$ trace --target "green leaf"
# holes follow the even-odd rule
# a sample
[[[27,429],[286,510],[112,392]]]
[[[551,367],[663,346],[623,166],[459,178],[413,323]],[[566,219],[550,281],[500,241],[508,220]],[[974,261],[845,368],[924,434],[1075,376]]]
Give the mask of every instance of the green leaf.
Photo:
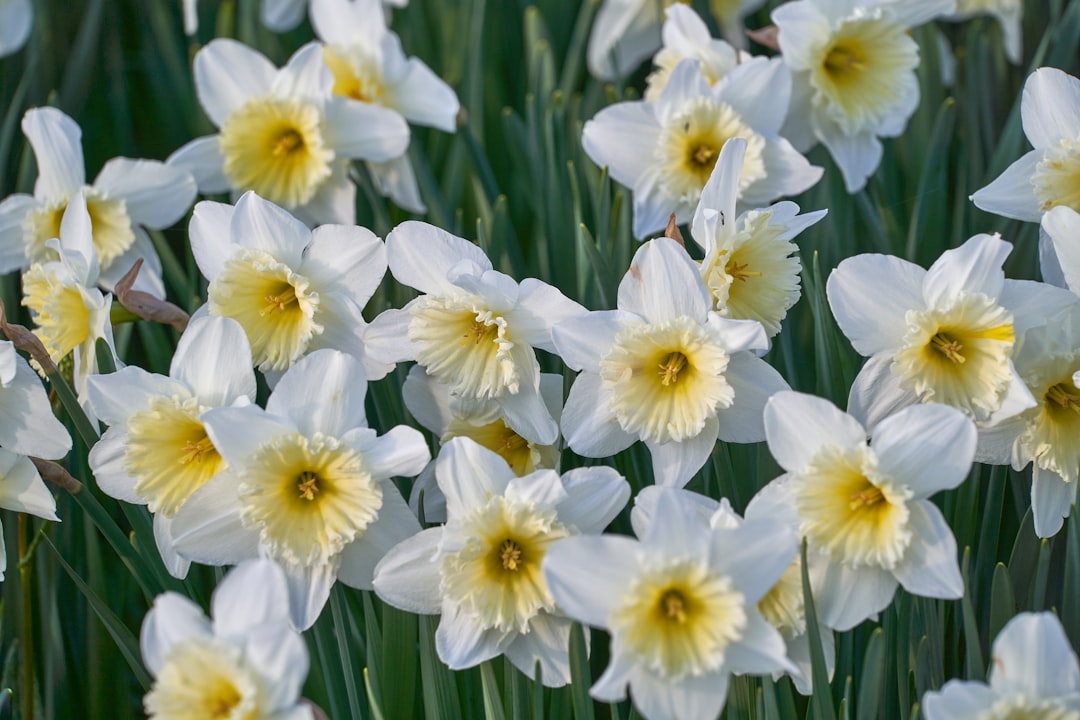
[[[808,571],[807,556],[807,543],[804,538],[801,551],[801,569],[806,625],[810,646],[813,692],[810,705],[814,720],[832,720],[836,717],[821,637],[821,630],[816,613]]]
[[[594,720],[593,702],[588,692],[592,682],[586,651],[584,628],[578,623],[574,623],[571,628],[569,653],[570,658],[571,683],[570,688],[575,720]]]

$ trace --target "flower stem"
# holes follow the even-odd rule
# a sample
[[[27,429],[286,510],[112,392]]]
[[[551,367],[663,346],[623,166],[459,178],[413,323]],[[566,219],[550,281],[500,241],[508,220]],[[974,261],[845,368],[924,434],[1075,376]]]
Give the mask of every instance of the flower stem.
[[[34,654],[31,573],[32,573],[31,562],[22,562],[32,551],[29,540],[31,531],[29,517],[21,512],[18,516],[18,539],[19,561],[18,568],[20,579],[22,619],[21,628],[22,667],[22,718],[34,718]]]

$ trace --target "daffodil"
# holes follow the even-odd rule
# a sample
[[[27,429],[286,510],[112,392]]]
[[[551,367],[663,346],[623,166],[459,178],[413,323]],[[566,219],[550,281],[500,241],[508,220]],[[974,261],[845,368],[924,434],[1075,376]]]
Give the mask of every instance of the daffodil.
[[[1022,60],[1022,24],[1024,5],[1023,0],[956,0],[956,11],[944,19],[960,21],[986,15],[993,17],[1001,27],[1005,54],[1009,61],[1018,66]]]
[[[27,307],[36,326],[34,331],[55,364],[71,357],[73,385],[84,408],[89,410],[86,388],[88,376],[97,372],[98,360],[96,344],[98,339],[103,339],[115,358],[110,319],[111,295],[103,295],[97,288],[99,269],[92,233],[92,217],[89,212],[82,191],[77,191],[65,210],[60,224],[59,238],[48,241],[47,245],[60,259],[34,263],[23,275],[23,305]]]
[[[713,528],[689,499],[666,487],[657,499],[652,517],[640,540],[614,535],[569,537],[552,544],[543,563],[543,575],[558,606],[572,618],[611,633],[611,663],[589,691],[593,698],[607,703],[625,700],[628,686],[637,711],[650,720],[707,720],[717,717],[725,704],[730,674],[759,674],[793,670],[780,635],[765,619],[757,606],[793,561],[797,547],[795,535],[781,524],[770,520],[749,521],[732,528]]]
[[[30,0],[0,0],[0,58],[18,51],[26,43],[33,25],[33,9]]]
[[[713,85],[736,68],[739,63],[749,60],[751,55],[722,40],[712,38],[708,27],[699,15],[688,5],[678,3],[668,7],[662,30],[663,45],[653,58],[654,70],[647,78],[647,85],[644,95],[646,101],[655,102],[666,85],[671,73],[681,60],[690,58],[700,61],[702,74],[709,85]]]
[[[159,296],[164,296],[160,260],[144,228],[161,229],[175,224],[191,208],[196,192],[194,180],[186,171],[157,161],[115,158],[105,163],[91,186],[86,183],[80,128],[74,120],[54,107],[29,109],[22,119],[22,128],[34,152],[39,172],[32,195],[14,194],[0,203],[0,272],[8,272],[58,258],[47,246],[47,241],[59,237],[61,222],[66,210],[77,194],[81,194],[90,218],[91,237],[100,268],[100,276],[93,281],[109,289],[141,258],[145,262],[134,287]]]
[[[371,589],[373,567],[392,546],[419,531],[420,526],[390,479],[396,475],[416,475],[431,457],[422,436],[410,427],[398,426],[381,436],[367,426],[364,404],[367,382],[362,365],[353,357],[334,350],[318,350],[294,365],[280,378],[264,409],[251,405],[210,409],[200,416],[210,441],[226,462],[226,468],[194,491],[177,511],[172,523],[175,550],[184,558],[212,565],[226,565],[262,555],[274,558],[287,575],[294,626],[305,630],[316,621],[336,579],[359,589]]]
[[[785,3],[773,11],[772,18],[778,29],[778,42],[785,62],[792,72],[792,101],[782,135],[790,139],[796,148],[805,152],[821,141],[827,148],[843,175],[848,193],[860,191],[881,162],[882,148],[879,138],[899,136],[919,102],[919,87],[915,72],[919,62],[919,48],[908,30],[955,9],[955,0],[928,0],[922,3],[905,0],[854,0],[837,4],[823,0],[800,0]]]
[[[870,357],[856,378],[849,397],[849,411],[870,429],[893,410],[918,402],[939,402],[958,408],[984,427],[1019,413],[1036,403],[1013,367],[1014,345],[1023,332],[1074,301],[1070,293],[1040,283],[1006,280],[1001,266],[1012,247],[995,235],[975,235],[958,248],[944,252],[928,270],[893,256],[866,254],[846,259],[830,274],[826,289],[833,316],[858,353]]]
[[[109,495],[130,503],[147,505],[154,518],[155,540],[166,566],[173,575],[184,578],[190,564],[173,550],[172,518],[194,492],[224,469],[226,461],[210,439],[200,416],[210,408],[249,404],[255,400],[256,387],[249,344],[242,328],[232,319],[205,316],[193,320],[179,341],[168,376],[153,374],[132,365],[111,374],[91,376],[88,381],[88,396],[97,416],[110,426],[90,452],[88,461],[100,488]]]
[[[1043,67],[1033,72],[1025,83],[1021,100],[1021,118],[1025,136],[1034,148],[1009,166],[999,177],[971,196],[972,202],[982,210],[1023,221],[1038,222],[1044,213],[1055,207],[1064,206],[1080,212],[1080,80],[1056,68]]]
[[[650,449],[655,483],[683,487],[708,459],[718,438],[727,442],[758,442],[765,437],[760,413],[768,396],[788,387],[780,374],[754,354],[766,350],[769,344],[760,322],[726,319],[712,311],[713,301],[697,267],[684,249],[668,238],[656,238],[640,247],[618,289],[618,310],[595,312],[557,324],[553,332],[556,348],[568,367],[581,371],[571,388],[562,416],[562,430],[570,449],[587,457],[609,457],[640,439]]]
[[[541,469],[558,469],[559,447],[554,443],[544,444],[520,435],[509,426],[497,407],[481,408],[455,407],[448,385],[436,381],[418,365],[413,365],[402,387],[402,394],[406,407],[415,420],[432,433],[442,445],[457,437],[467,437],[502,457],[517,476],[524,476]],[[446,522],[446,500],[437,484],[434,461],[417,478],[410,493],[410,507],[418,511],[423,496],[424,517],[428,523]],[[561,415],[563,396],[563,377],[557,373],[541,373],[540,395],[549,414],[557,423]]]
[[[390,271],[399,282],[424,293],[402,308],[384,311],[370,324],[364,338],[369,354],[387,364],[415,360],[434,379],[449,386],[454,411],[461,416],[497,412],[514,432],[540,444],[554,444],[559,429],[541,399],[539,366],[533,347],[554,351],[550,330],[557,321],[583,314],[586,310],[546,283],[530,278],[519,284],[509,276],[493,270],[491,262],[478,246],[426,223],[411,221],[400,224],[385,240]]]
[[[799,215],[799,206],[791,202],[781,202],[766,208],[750,210],[735,216],[739,177],[747,145],[741,138],[734,138],[724,146],[696,209],[691,230],[692,238],[705,253],[701,266],[701,274],[713,298],[716,311],[726,318],[755,320],[761,323],[769,337],[776,335],[787,312],[799,299],[801,264],[792,238],[827,215],[825,210]]]
[[[319,38],[325,42],[324,53],[326,62],[334,76],[333,94],[380,106],[396,112],[410,122],[451,132],[455,131],[459,102],[453,90],[418,58],[406,58],[399,38],[381,22],[374,21],[382,12],[380,0],[311,0],[311,21]],[[367,162],[379,191],[403,208],[420,213],[425,211],[411,163],[405,155],[381,162]]]
[[[207,311],[211,315],[236,319],[247,334],[255,364],[264,372],[280,373],[315,349],[330,347],[350,353],[363,360],[369,379],[381,378],[389,367],[369,357],[360,338],[366,324],[360,312],[381,281],[386,269],[385,246],[369,229],[353,226],[324,225],[312,230],[281,208],[249,191],[234,206],[206,201],[197,204],[190,226],[192,252],[202,274],[209,280]]]
[[[1034,406],[989,428],[981,444],[981,461],[997,464],[1011,464],[1017,471],[1032,463],[1033,477],[1031,497],[1035,532],[1040,537],[1051,537],[1061,529],[1063,518],[1068,516],[1076,498],[1080,461],[1080,391],[1076,382],[1080,377],[1080,297],[1076,303],[1064,312],[1047,318],[1047,324],[1026,330],[1014,359],[1016,369],[1036,402]]]
[[[196,54],[194,64],[195,86],[201,105],[220,133],[191,141],[169,157],[169,164],[189,170],[203,193],[232,192],[235,198],[249,189],[292,212],[309,224],[332,223],[351,224],[355,222],[355,187],[347,177],[350,159],[384,161],[401,156],[409,144],[409,129],[400,115],[385,109],[332,94],[334,76],[325,62],[323,46],[314,42],[301,47],[280,70],[258,52],[231,39],[214,39]]]
[[[868,445],[865,427],[824,399],[787,391],[773,396],[765,406],[764,417],[769,449],[786,474],[774,481],[762,494],[755,513],[784,520],[796,526],[808,545],[808,563],[826,562],[815,600],[824,625],[844,632],[888,606],[899,584],[914,595],[953,599],[964,594],[955,540],[941,512],[928,498],[939,491],[954,488],[965,480],[974,458],[977,434],[972,421],[955,409],[935,403],[908,407],[879,422]]]
[[[797,555],[776,582],[757,603],[757,608],[767,622],[779,632],[785,643],[787,656],[793,666],[773,673],[774,680],[787,673],[801,694],[810,695],[813,689],[812,682],[810,640],[807,629],[802,581],[802,559]],[[737,528],[745,522],[731,507],[726,497],[719,501],[685,490],[679,490],[680,496],[689,501],[686,505],[705,518],[712,528]],[[667,490],[656,486],[649,486],[641,490],[635,498],[631,519],[635,534],[643,538],[654,519],[659,499]],[[788,516],[775,517],[771,515],[773,503],[760,500],[768,492],[764,489],[747,505],[745,521],[751,521],[759,518],[786,521],[791,532],[798,532],[798,523]],[[835,663],[835,635],[818,617],[819,635],[823,649],[827,672],[831,679]],[[812,556],[808,572],[814,597],[818,596],[827,564],[821,556]]]
[[[212,619],[206,617],[199,606],[180,594],[169,592],[157,597],[143,624],[140,638],[143,661],[155,681],[144,699],[144,708],[150,720],[201,720],[224,718],[250,720],[315,720],[311,707],[299,700],[309,665],[308,651],[301,635],[290,626],[289,595],[284,573],[269,559],[246,561],[225,576],[215,590],[211,602]]]
[[[1023,718],[1038,718],[1042,720],[1080,720],[1080,665],[1059,619],[1049,612],[1017,614],[1001,630],[993,643],[988,685],[977,681],[950,680],[939,690],[926,692],[921,703],[926,720],[1019,720]]]
[[[445,444],[437,460],[436,475],[447,504],[446,525],[422,531],[391,550],[375,569],[374,588],[385,602],[413,613],[442,614],[435,638],[439,657],[452,669],[468,668],[502,654],[530,678],[539,662],[543,684],[560,687],[570,681],[568,647],[571,622],[559,609],[540,571],[551,544],[572,535],[600,533],[625,505],[630,495],[629,484],[609,467],[576,468],[562,476],[545,468],[519,478],[499,455],[462,436]]]
[[[689,221],[726,141],[739,136],[747,141],[738,187],[738,201],[745,207],[760,207],[781,196],[800,193],[818,182],[822,169],[810,165],[778,132],[787,108],[791,85],[788,71],[779,59],[751,58],[710,87],[697,60],[685,59],[676,66],[655,102],[631,101],[608,106],[585,124],[582,141],[586,153],[596,164],[608,167],[613,179],[634,190],[633,234],[639,239],[664,228],[672,211],[679,223]]]

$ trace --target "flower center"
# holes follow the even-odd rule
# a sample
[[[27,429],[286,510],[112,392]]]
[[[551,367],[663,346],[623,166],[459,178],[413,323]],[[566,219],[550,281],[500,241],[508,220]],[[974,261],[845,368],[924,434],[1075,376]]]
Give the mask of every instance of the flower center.
[[[235,319],[243,327],[251,345],[254,363],[264,370],[285,370],[305,353],[312,338],[323,332],[323,327],[316,319],[320,305],[318,293],[309,289],[309,281],[264,251],[248,248],[241,251],[226,261],[224,269],[210,284],[208,294],[211,314]]]
[[[334,78],[332,90],[333,94],[368,103],[381,104],[385,91],[380,69],[376,61],[358,48],[344,48],[327,45],[324,49],[324,58]]]
[[[253,454],[241,474],[239,492],[242,507],[241,518],[245,525],[259,527],[262,543],[273,557],[308,566],[330,562],[348,544],[359,538],[376,518],[383,502],[382,489],[372,478],[360,453],[335,439],[318,434],[310,438],[297,434],[280,436],[263,444]]]
[[[23,276],[23,305],[29,308],[37,327],[34,332],[40,339],[54,361],[58,361],[90,339],[92,314],[84,290],[58,261],[45,264],[35,263]]]
[[[83,186],[83,191],[91,224],[92,241],[101,266],[106,268],[118,257],[128,250],[136,239],[131,220],[126,210],[126,201],[122,198],[110,198],[91,187]],[[44,261],[56,257],[45,245],[48,240],[59,237],[62,219],[69,202],[65,199],[58,203],[37,209],[28,214],[24,223],[24,237],[26,257],[33,261]]]
[[[864,446],[856,448],[827,447],[818,453],[799,476],[795,502],[800,520],[800,531],[813,546],[830,554],[834,561],[854,567],[872,565],[891,571],[901,560],[912,538],[908,522],[909,512],[906,502],[911,496],[910,490],[893,486],[876,472],[876,459],[869,448]]]
[[[911,74],[918,64],[918,46],[901,25],[877,17],[845,20],[835,31],[831,42],[823,48],[819,65],[811,70],[810,81],[814,91],[814,105],[822,108],[849,135],[871,130],[903,111],[904,95],[900,90],[905,83],[915,80]]]
[[[688,675],[699,676],[722,666],[728,644],[740,640],[747,622],[743,597],[728,577],[717,573],[703,563],[691,560],[681,560],[659,567],[649,568],[631,582],[625,595],[616,606],[610,620],[612,633],[618,638],[625,652],[644,662],[648,669],[665,679],[678,679]]]
[[[322,135],[322,111],[315,105],[304,101],[273,98],[254,98],[229,115],[221,127],[220,146],[224,161],[224,172],[231,186],[238,190],[252,189],[261,196],[291,210],[311,201],[319,187],[332,173],[331,164],[335,157],[333,150],[327,146]]]
[[[517,393],[519,388],[519,375],[512,352],[514,345],[508,334],[506,320],[493,312],[457,301],[427,296],[414,305],[408,332],[409,339],[421,345],[416,361],[425,367],[429,375],[450,386],[452,395],[477,399],[489,399]]]
[[[207,639],[198,638],[179,643],[171,648],[150,692],[145,696],[144,705],[148,716],[154,720],[253,720],[270,708],[260,708],[259,681],[254,671],[247,666],[238,647],[220,646]]]
[[[1009,364],[1015,339],[1011,313],[983,294],[965,294],[950,307],[919,312],[909,311],[907,315],[908,331],[904,339],[904,348],[895,355],[892,370],[903,386],[913,390],[923,402],[933,401],[951,405],[982,421],[999,407],[1013,377]]]
[[[684,316],[667,323],[652,325],[641,323],[632,324],[619,332],[611,349],[600,361],[600,373],[603,384],[611,391],[613,412],[626,432],[637,434],[643,441],[680,442],[701,432],[708,418],[732,403],[735,394],[725,377],[729,357],[718,341],[701,325]]]
[[[766,176],[763,154],[765,145],[764,138],[747,125],[733,108],[723,103],[715,103],[706,97],[693,102],[689,108],[673,117],[663,131],[657,150],[662,171],[660,181],[669,194],[681,202],[695,204],[699,200],[701,191],[711,175],[724,143],[732,137],[746,138],[747,146],[739,181],[740,194],[748,185]]]
[[[147,501],[150,512],[161,512],[167,517],[173,517],[190,495],[224,468],[225,462],[208,437],[204,426],[197,418],[205,409],[196,398],[154,397],[149,401],[149,409],[131,415],[127,425],[128,437],[124,459],[124,469],[136,479],[135,492]]]
[[[1045,149],[1043,158],[1038,162],[1032,179],[1036,197],[1039,201],[1041,210],[1046,211],[1056,206],[1063,205],[1080,212],[1080,138],[1063,138],[1055,145]]]
[[[573,533],[572,529],[559,522],[554,509],[526,501],[497,496],[465,518],[454,519],[445,527],[443,546],[457,548],[443,556],[440,567],[441,584],[445,596],[477,617],[484,628],[495,628],[504,632],[527,632],[531,619],[542,611],[554,611],[555,604],[541,573],[541,564],[550,544]]]

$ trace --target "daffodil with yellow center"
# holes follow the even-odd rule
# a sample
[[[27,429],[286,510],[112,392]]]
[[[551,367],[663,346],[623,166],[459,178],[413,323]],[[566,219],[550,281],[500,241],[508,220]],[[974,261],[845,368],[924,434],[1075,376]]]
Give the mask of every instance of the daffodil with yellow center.
[[[132,228],[132,221],[127,212],[125,200],[121,198],[110,198],[100,191],[90,187],[84,189],[86,207],[90,217],[94,247],[102,266],[107,266],[127,251],[135,241],[135,234]],[[24,237],[26,241],[26,256],[40,261],[52,258],[46,247],[47,240],[60,237],[60,227],[63,216],[70,202],[65,198],[47,206],[36,209],[27,214],[24,223]]]
[[[1046,149],[1042,159],[1037,163],[1032,180],[1036,197],[1039,202],[1039,209],[1044,212],[1056,206],[1065,206],[1080,212],[1080,137],[1076,138],[1062,138],[1057,144]]]
[[[959,411],[936,402],[908,407],[880,422],[874,429],[872,443],[868,444],[866,431],[859,422],[824,399],[791,391],[774,395],[765,406],[765,426],[770,451],[786,473],[759,493],[766,498],[754,512],[792,518],[807,543],[810,568],[822,573],[815,587],[815,605],[824,626],[845,631],[889,605],[898,583],[914,595],[957,599],[963,591],[954,538],[940,511],[927,498],[934,493],[957,486],[966,477],[974,457],[977,433],[973,422]]]
[[[437,483],[446,500],[446,524],[419,533],[391,550],[375,569],[374,587],[383,601],[410,612],[442,615],[435,637],[439,658],[453,669],[467,668],[501,654],[523,672],[534,672],[539,662],[544,685],[561,686],[570,681],[568,649],[570,623],[555,602],[541,569],[547,553],[563,539],[583,533],[599,533],[623,507],[630,496],[628,484],[612,468],[579,468],[561,477],[553,470],[541,470],[519,478],[500,456],[467,438],[458,436],[444,445],[436,462]]]
[[[712,38],[708,27],[702,18],[687,4],[679,3],[667,7],[665,20],[662,30],[663,46],[654,56],[652,61],[655,69],[648,75],[644,99],[650,102],[655,102],[666,85],[672,71],[685,58],[700,60],[702,75],[709,86],[713,86],[738,66],[740,62],[749,60],[751,55],[722,40]],[[723,11],[728,17],[733,12],[739,12],[744,2],[740,0],[716,0],[715,5],[726,5]],[[714,10],[714,17],[720,16]]]
[[[503,420],[497,419],[492,422],[480,425],[473,424],[463,419],[454,419],[450,423],[440,441],[444,444],[454,437],[468,437],[487,449],[491,450],[504,459],[517,476],[523,476],[543,467],[542,453],[540,447],[523,437],[507,426]]]
[[[347,48],[328,45],[324,47],[324,55],[327,65],[333,74],[334,81],[332,90],[334,94],[350,98],[362,102],[382,104],[384,89],[380,70],[374,58],[368,56],[357,50],[352,52]]]
[[[36,326],[35,332],[55,362],[59,360],[86,343],[92,332],[91,320],[97,304],[93,292],[74,281],[59,262],[33,264],[23,277],[24,298],[22,302],[32,313]]]
[[[165,659],[165,664],[157,676],[154,686],[143,701],[148,717],[158,720],[254,720],[265,715],[256,704],[259,693],[257,673],[244,665],[240,648],[216,643],[200,637],[175,645]]]

